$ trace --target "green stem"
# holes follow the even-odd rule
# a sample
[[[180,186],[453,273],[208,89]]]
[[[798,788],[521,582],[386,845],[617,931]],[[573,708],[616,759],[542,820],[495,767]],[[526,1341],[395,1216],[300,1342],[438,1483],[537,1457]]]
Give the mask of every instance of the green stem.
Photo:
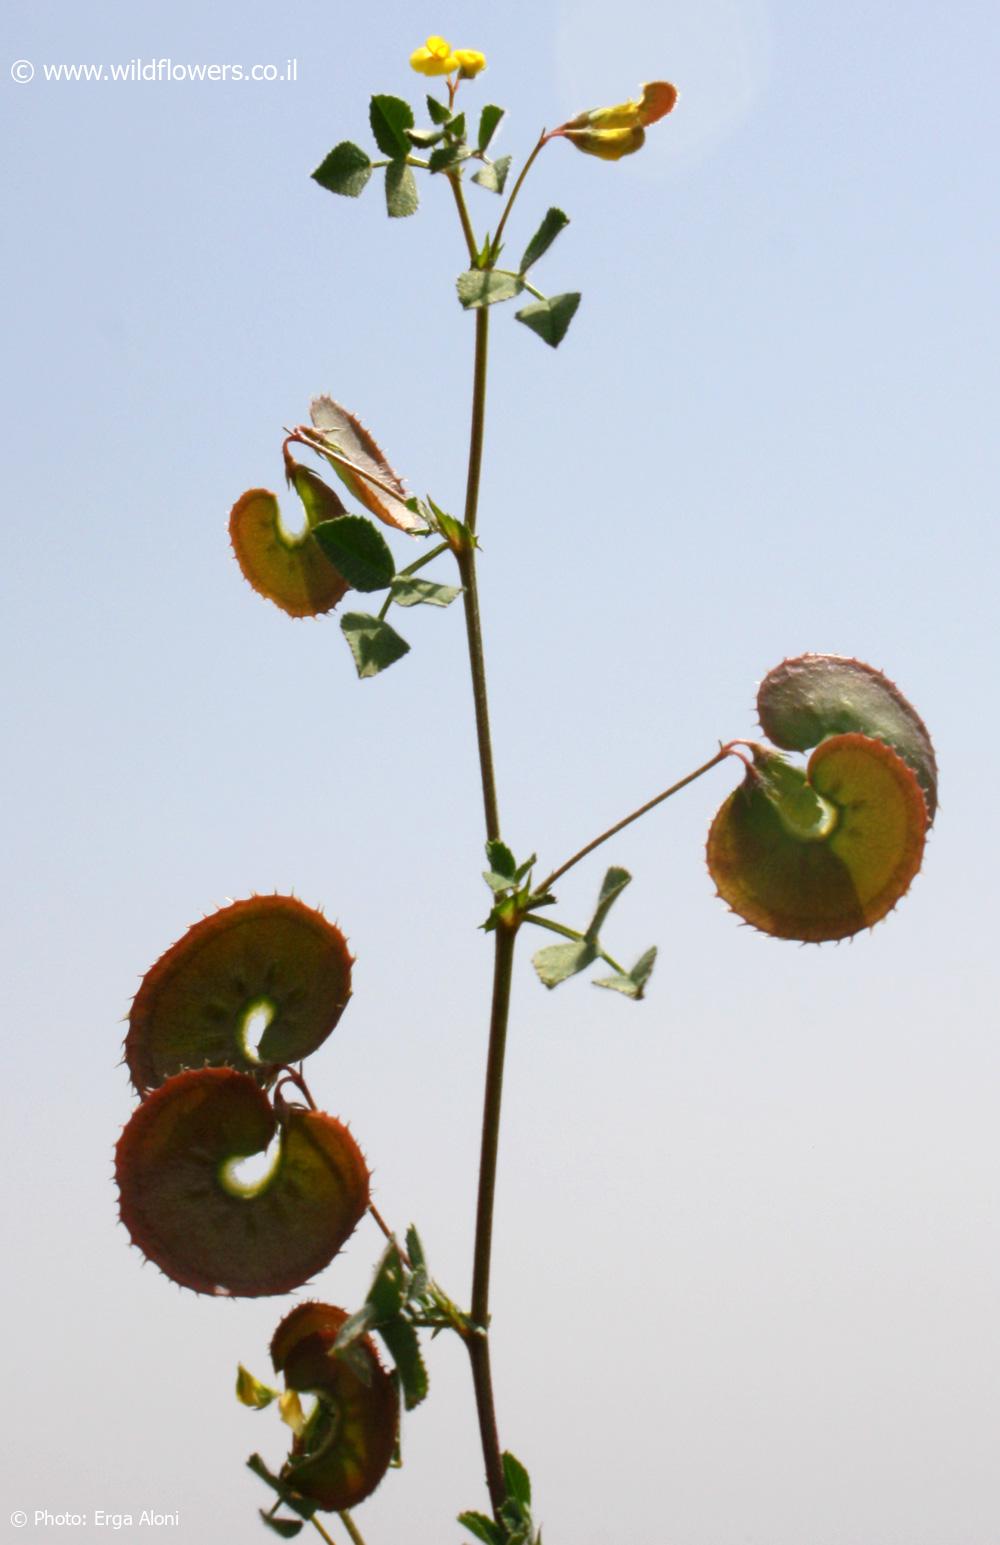
[[[335,1543],[330,1535],[326,1530],[319,1522],[315,1515],[312,1515],[311,1521],[319,1534],[330,1545],[335,1545]]]
[[[365,1545],[364,1539],[354,1522],[350,1512],[346,1510],[338,1511],[338,1516],[350,1538],[354,1545]]]
[[[463,600],[473,694],[478,752],[487,839],[498,840],[501,832],[491,738],[484,657],[474,549],[469,548],[458,554],[457,559],[463,586]]]
[[[477,264],[479,253],[475,235],[471,223],[462,187],[460,173],[456,172],[451,172],[446,174],[454,195],[457,208],[470,259],[474,268]]]
[[[448,542],[442,542],[418,559],[398,572],[398,577],[413,575],[444,552],[449,550]],[[378,614],[380,620],[385,618],[393,600],[393,594],[390,586],[389,593]]]
[[[694,771],[678,781],[600,834],[575,853],[572,857],[550,873],[536,888],[536,894],[541,895],[549,891],[556,881],[597,848],[619,832],[719,764],[728,756],[733,754],[731,745],[727,744],[712,758]]]
[[[510,194],[491,244],[494,253],[498,252],[503,232],[516,199],[534,162],[541,150],[547,142],[548,137],[544,130],[536,145],[529,156],[514,185]]]
[[[507,1027],[517,924],[500,922],[496,928],[493,988],[483,1114],[474,1255],[471,1315],[480,1331],[467,1339],[489,1493],[493,1511],[497,1515],[506,1495],[492,1383],[488,1335],[490,1274],[501,1104]]]
[[[529,913],[525,915],[525,921],[558,934],[575,942],[585,942],[586,935],[549,919],[541,917],[533,913]],[[595,945],[597,957],[603,960],[620,975],[627,975],[625,969],[599,945]]]

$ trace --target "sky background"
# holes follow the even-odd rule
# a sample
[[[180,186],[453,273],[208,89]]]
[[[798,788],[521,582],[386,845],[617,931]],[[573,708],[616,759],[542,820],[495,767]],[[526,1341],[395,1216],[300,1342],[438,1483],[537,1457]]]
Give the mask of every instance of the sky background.
[[[522,161],[542,127],[666,77],[682,97],[639,156],[611,166],[552,144],[526,184],[509,237],[518,252],[551,203],[573,220],[537,272],[542,287],[585,297],[558,353],[496,309],[482,510],[482,587],[505,836],[548,866],[736,736],[754,733],[754,686],[784,656],[811,649],[855,655],[889,672],[930,724],[942,769],[942,807],[921,876],[889,922],[851,944],[802,949],[737,926],[703,871],[703,836],[735,773],[722,767],[567,877],[558,916],[583,925],[608,859],[636,875],[606,930],[616,954],[661,947],[647,1002],[635,1006],[577,980],[547,995],[521,952],[515,987],[495,1240],[494,1349],[502,1440],[529,1466],[550,1545],[995,1545],[1000,1538],[996,835],[987,803],[997,764],[997,9],[982,2],[805,6],[786,0],[628,0],[497,7],[220,3],[8,0],[5,56],[36,63],[24,85],[3,64],[6,498],[2,799],[6,865],[3,1359],[7,1404],[0,1538],[39,1539],[61,1531],[10,1527],[12,1510],[179,1510],[178,1545],[260,1540],[264,1489],[242,1466],[252,1449],[278,1463],[284,1429],[233,1400],[236,1361],[266,1375],[268,1339],[288,1300],[217,1302],[180,1291],[127,1247],[110,1178],[112,1146],[134,1104],[119,1059],[123,1017],[143,971],[194,920],[232,897],[288,889],[340,920],[358,957],[353,1004],[307,1071],[321,1106],[349,1119],[374,1168],[377,1204],[398,1229],[417,1221],[435,1274],[459,1300],[468,1292],[488,980],[478,785],[459,609],[399,614],[413,653],[380,679],[358,683],[335,619],[293,623],[247,588],[227,548],[226,512],[246,487],[279,487],[281,433],[324,390],[364,417],[410,485],[454,510],[462,498],[473,326],[453,297],[464,254],[447,188],[424,182],[418,219],[387,222],[376,184],[355,204],[320,191],[307,174],[344,137],[366,143],[369,92],[423,96],[406,58],[431,30],[488,54],[489,71],[462,94],[509,108],[497,148]],[[404,1465],[357,1514],[369,1545],[458,1545],[457,1511],[486,1502],[465,1355],[443,1337],[430,1350],[431,1400],[404,1423]],[[126,61],[299,63],[295,83],[54,83],[42,64]],[[315,1291],[352,1309],[361,1301],[380,1240],[366,1223]],[[473,218],[483,231],[499,206],[473,187]]]

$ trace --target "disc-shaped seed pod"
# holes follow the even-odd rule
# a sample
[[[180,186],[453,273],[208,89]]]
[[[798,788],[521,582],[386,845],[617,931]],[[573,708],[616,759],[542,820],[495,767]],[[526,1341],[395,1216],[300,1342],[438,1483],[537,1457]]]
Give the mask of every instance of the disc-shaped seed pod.
[[[246,491],[237,501],[230,514],[229,529],[232,548],[245,578],[254,589],[289,615],[299,618],[316,616],[334,609],[349,587],[311,534],[316,524],[342,516],[346,509],[337,495],[315,473],[300,464],[289,461],[288,476],[302,502],[307,520],[303,531],[292,534],[283,526],[277,496],[271,491],[259,488]]]
[[[281,1478],[305,1497],[317,1502],[325,1510],[351,1509],[370,1495],[384,1476],[394,1454],[399,1418],[399,1401],[396,1379],[383,1368],[369,1336],[353,1341],[350,1362],[328,1355],[348,1317],[346,1310],[318,1303],[298,1305],[279,1325],[270,1348],[275,1371],[283,1373],[288,1389],[317,1396],[317,1406],[294,1445]]]
[[[295,1062],[317,1050],[336,1025],[350,996],[352,959],[343,933],[318,912],[292,897],[273,895],[240,900],[196,923],[148,971],[133,1002],[124,1052],[136,1090],[143,1095],[183,1069],[225,1065],[266,1080],[275,1065]],[[248,1042],[248,1029],[258,1013],[268,1019],[256,1050]]]
[[[765,676],[758,693],[758,712],[762,729],[774,745],[786,750],[807,751],[831,735],[857,732],[888,744],[907,764],[917,777],[926,798],[929,818],[933,822],[937,804],[937,766],[930,735],[921,717],[892,681],[881,672],[857,660],[833,655],[808,654],[785,661]]]
[[[119,1139],[115,1158],[121,1216],[135,1244],[173,1280],[197,1292],[253,1297],[287,1292],[301,1285],[330,1262],[352,1233],[369,1203],[369,1172],[359,1147],[345,1126],[327,1114],[286,1106],[277,1112],[252,1078],[229,1069],[212,1068],[177,1074],[137,1107]],[[266,1150],[277,1132],[279,1151],[268,1173],[257,1184],[245,1185],[232,1172],[239,1160]]]
[[[708,837],[708,865],[720,895],[740,917],[768,934],[808,943],[846,938],[883,919],[907,890],[921,863],[928,820],[924,793],[912,769],[884,743],[859,734],[844,734],[821,741],[804,772],[764,747],[754,747],[754,767],[717,813]]]

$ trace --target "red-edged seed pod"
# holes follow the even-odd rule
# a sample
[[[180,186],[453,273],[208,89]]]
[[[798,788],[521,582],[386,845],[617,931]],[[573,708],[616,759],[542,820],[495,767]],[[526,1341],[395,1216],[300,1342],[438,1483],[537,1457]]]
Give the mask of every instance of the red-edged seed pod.
[[[177,1074],[138,1106],[119,1139],[115,1157],[121,1216],[135,1244],[174,1281],[197,1292],[250,1297],[284,1293],[300,1286],[329,1263],[350,1236],[369,1205],[369,1173],[359,1147],[345,1126],[329,1115],[283,1105],[278,1114],[253,1079],[227,1068],[213,1068]],[[277,1134],[277,1155],[264,1179],[245,1185],[232,1173],[239,1160],[265,1151]]]
[[[349,588],[346,581],[326,556],[312,533],[317,523],[341,517],[346,511],[338,496],[314,472],[286,457],[286,472],[303,505],[307,521],[300,532],[290,533],[282,523],[278,498],[272,491],[259,488],[248,490],[234,503],[229,520],[230,541],[242,572],[252,588],[294,618],[314,617],[334,609]]]
[[[720,895],[740,917],[766,933],[803,942],[818,942],[849,937],[885,917],[905,892],[921,865],[928,819],[925,795],[912,769],[884,743],[859,734],[843,734],[822,741],[803,771],[764,747],[754,747],[754,767],[717,813],[708,838],[707,863]]]
[[[275,1065],[295,1062],[316,1051],[336,1025],[350,997],[352,957],[342,932],[319,912],[290,896],[260,895],[231,904],[196,923],[148,971],[132,1004],[124,1053],[135,1087],[142,1096],[181,1070],[227,1065],[266,1081]],[[258,1012],[268,1019],[256,1051],[249,1044],[247,1030]]]
[[[290,1486],[325,1509],[339,1511],[356,1506],[373,1492],[389,1467],[395,1448],[399,1417],[399,1401],[396,1379],[383,1368],[369,1336],[352,1343],[352,1363],[329,1355],[348,1316],[346,1310],[313,1302],[299,1305],[277,1327],[270,1350],[275,1371],[283,1373],[288,1390],[317,1396],[317,1407],[294,1444],[281,1476]],[[357,1370],[357,1358],[364,1364],[364,1374]]]

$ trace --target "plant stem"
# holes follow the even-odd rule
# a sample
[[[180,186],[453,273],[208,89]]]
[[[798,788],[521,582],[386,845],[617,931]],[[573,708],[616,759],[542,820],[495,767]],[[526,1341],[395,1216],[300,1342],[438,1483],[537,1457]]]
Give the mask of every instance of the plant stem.
[[[463,192],[460,173],[451,171],[447,176],[453,192],[471,263],[475,268],[479,255],[478,248]]]
[[[548,891],[554,883],[584,858],[613,836],[720,763],[732,753],[731,745],[727,744],[712,758],[694,771],[684,777],[597,836],[578,851],[569,859],[549,874],[536,889],[536,894],[541,895]]]
[[[409,576],[417,572],[441,554],[449,549],[449,543],[442,542],[409,565],[399,571],[397,577]],[[378,614],[379,619],[384,619],[393,601],[393,594],[391,588]]]
[[[492,841],[500,837],[500,824],[489,718],[484,653],[483,648],[474,550],[469,549],[458,555],[458,564],[463,586],[463,600],[474,704],[478,752],[487,838]]]
[[[343,1524],[350,1538],[354,1545],[365,1545],[364,1539],[354,1522],[352,1516],[349,1511],[343,1510],[338,1513],[339,1519]]]
[[[544,130],[525,163],[512,189],[491,244],[494,253],[498,252],[503,232],[516,199],[527,176],[536,158],[546,143],[548,138]]]
[[[576,942],[585,942],[586,936],[580,932],[546,918],[541,917],[534,913],[527,913],[523,920]],[[597,958],[604,960],[608,965],[620,975],[627,975],[625,969],[601,947],[595,945]]]
[[[328,1542],[328,1545],[335,1545],[335,1543],[330,1535],[326,1530],[319,1522],[314,1514],[310,1521],[311,1521],[318,1532],[323,1539]]]
[[[496,929],[494,973],[484,1103],[478,1191],[471,1310],[473,1320],[481,1330],[467,1341],[470,1358],[488,1489],[495,1514],[506,1497],[491,1375],[488,1335],[490,1274],[500,1118],[507,1027],[517,924],[499,923]]]

